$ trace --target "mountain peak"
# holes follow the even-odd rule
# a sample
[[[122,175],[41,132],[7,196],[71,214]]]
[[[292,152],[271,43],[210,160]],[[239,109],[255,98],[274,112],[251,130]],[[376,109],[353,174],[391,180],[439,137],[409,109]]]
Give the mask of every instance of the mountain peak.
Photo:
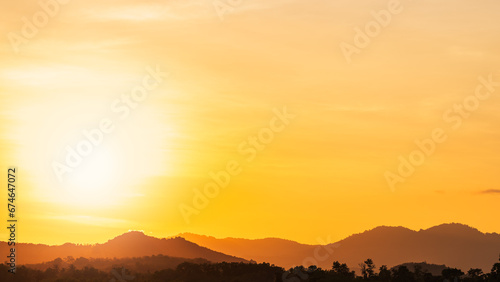
[[[121,235],[119,236],[129,236],[142,237],[147,236],[143,231],[133,230],[129,230],[128,232],[124,233]]]
[[[395,231],[395,230],[400,231],[412,231],[411,229],[401,226],[390,226],[382,225],[377,227],[376,227],[370,230],[365,231],[365,232],[372,231],[384,231],[388,230]]]
[[[445,223],[447,224],[442,224],[429,228],[425,230],[421,230],[420,232],[430,233],[445,234],[484,234],[477,229],[467,225],[459,223]]]
[[[138,231],[132,230],[117,236],[112,239],[108,240],[108,242],[125,241],[133,241],[142,240],[150,238],[154,238],[143,233],[145,232],[142,231]]]

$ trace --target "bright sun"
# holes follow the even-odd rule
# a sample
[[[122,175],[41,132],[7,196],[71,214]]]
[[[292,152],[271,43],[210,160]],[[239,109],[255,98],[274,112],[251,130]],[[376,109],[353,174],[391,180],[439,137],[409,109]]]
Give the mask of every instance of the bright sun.
[[[124,184],[120,182],[120,175],[116,172],[120,171],[119,165],[116,161],[117,159],[108,146],[104,145],[96,148],[84,161],[80,166],[76,168],[70,173],[68,175],[64,185],[69,189],[72,196],[79,198],[80,201],[88,202],[88,197],[92,198],[93,197],[109,193],[113,187]]]
[[[157,111],[152,107],[145,106],[141,109],[134,112],[128,120],[120,121],[115,118],[112,132],[103,134],[102,142],[92,147],[89,153],[81,157],[77,165],[69,166],[67,161],[69,152],[74,152],[78,150],[78,144],[89,141],[84,132],[95,129],[103,117],[111,116],[105,107],[88,115],[89,110],[84,105],[71,103],[62,105],[56,104],[51,110],[39,110],[34,107],[25,110],[27,119],[37,117],[37,125],[20,133],[26,149],[18,153],[23,161],[23,168],[30,171],[30,180],[38,185],[38,197],[46,200],[85,207],[93,207],[119,203],[132,196],[142,194],[140,185],[149,177],[168,172],[168,168],[162,154],[166,143],[164,137],[165,129],[158,120]],[[54,169],[54,162],[68,168],[58,175]],[[70,160],[74,159],[73,155]]]

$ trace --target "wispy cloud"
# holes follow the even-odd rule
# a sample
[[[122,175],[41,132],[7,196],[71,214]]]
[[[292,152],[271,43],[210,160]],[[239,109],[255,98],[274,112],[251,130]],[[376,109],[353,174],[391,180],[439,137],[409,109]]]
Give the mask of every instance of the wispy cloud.
[[[482,194],[500,194],[500,189],[489,189],[485,190],[483,190],[479,193]]]

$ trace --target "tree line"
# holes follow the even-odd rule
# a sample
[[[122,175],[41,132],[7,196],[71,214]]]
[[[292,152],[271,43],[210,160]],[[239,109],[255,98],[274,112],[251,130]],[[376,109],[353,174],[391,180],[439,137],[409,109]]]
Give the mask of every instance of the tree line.
[[[480,269],[472,268],[465,272],[456,268],[443,268],[441,275],[433,275],[417,264],[411,270],[405,265],[398,266],[390,269],[384,265],[377,267],[371,258],[359,264],[361,272],[359,276],[344,263],[335,261],[330,269],[323,269],[312,265],[308,267],[298,266],[287,270],[267,263],[201,263],[185,262],[180,264],[175,268],[151,272],[131,272],[123,267],[116,266],[110,271],[103,271],[92,267],[86,266],[80,269],[73,265],[63,268],[51,267],[44,270],[34,269],[24,266],[18,267],[16,274],[8,273],[8,266],[4,264],[0,265],[0,281],[6,282],[15,281],[32,282],[30,281],[55,282],[72,281],[76,282],[85,281],[129,281],[140,282],[144,281],[187,282],[318,282],[380,281],[385,282],[442,282],[446,281],[453,282],[500,282],[500,261],[493,264],[491,271],[487,273]]]

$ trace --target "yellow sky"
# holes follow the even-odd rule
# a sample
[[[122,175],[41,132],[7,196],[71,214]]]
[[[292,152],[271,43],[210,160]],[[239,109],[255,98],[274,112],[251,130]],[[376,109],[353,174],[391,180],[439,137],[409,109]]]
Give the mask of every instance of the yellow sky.
[[[103,242],[130,229],[161,237],[190,232],[221,237],[279,237],[315,244],[317,237],[334,240],[381,225],[402,225],[416,230],[447,222],[467,223],[485,232],[500,232],[500,227],[493,217],[498,211],[499,192],[500,96],[500,53],[500,3],[491,0],[474,3],[467,1],[330,1],[264,0],[227,1],[236,5],[219,17],[212,1],[69,1],[44,8],[54,14],[47,17],[48,21],[23,37],[26,21],[32,23],[34,15],[48,13],[34,0],[2,3],[0,33],[4,35],[0,45],[0,168],[15,166],[19,169],[17,195],[19,241],[54,244],[67,242],[88,243]],[[416,148],[415,141],[430,138],[435,128],[441,128],[447,137],[412,175],[392,190],[385,177],[387,171],[397,173],[400,155],[407,159]],[[82,132],[98,128],[104,119],[113,120],[113,130],[60,182],[53,170],[54,162],[64,164],[68,146],[74,148],[85,138]],[[187,220],[180,207],[193,207],[193,197],[212,181],[208,173],[222,171],[230,161],[236,161],[242,170],[201,209]],[[278,133],[251,161],[237,147],[266,128],[283,108],[295,117]],[[392,4],[399,9],[369,42],[347,60],[341,48],[342,42],[355,46],[356,28],[363,29]],[[456,113],[447,119],[442,115],[468,97],[471,101],[479,84],[492,93],[480,102],[458,126]],[[145,81],[157,82],[124,118],[114,107]],[[479,79],[491,76],[492,83],[485,87]],[[163,72],[158,82],[150,74]],[[1,192],[0,201],[6,203],[6,193]],[[0,182],[6,183],[6,173],[1,173]],[[8,234],[2,228],[0,237]]]

